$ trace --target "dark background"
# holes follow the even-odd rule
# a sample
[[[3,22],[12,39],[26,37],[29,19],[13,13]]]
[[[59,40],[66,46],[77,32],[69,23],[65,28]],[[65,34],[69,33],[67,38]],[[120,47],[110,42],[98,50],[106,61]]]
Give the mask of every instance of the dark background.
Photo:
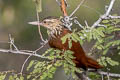
[[[36,11],[34,2],[31,0],[0,0],[0,48],[10,49],[9,48],[9,44],[6,43],[10,40],[9,39],[8,34],[11,34],[13,38],[14,36],[15,42],[15,43],[19,49],[23,49],[34,50],[40,47],[40,43],[41,41],[39,36],[37,27],[35,26],[29,25],[28,22],[37,20],[36,19]],[[105,12],[105,6],[108,5],[110,0],[86,0],[83,7],[82,5],[79,10],[73,15],[78,17],[78,19],[83,26],[84,24],[85,19],[89,25],[93,24],[98,18],[101,15]],[[0,71],[4,71],[14,69],[18,71],[20,71],[22,64],[27,57],[28,56],[15,54],[7,53],[8,54],[2,53],[0,51]],[[40,15],[40,20],[48,16],[56,16],[58,17],[62,15],[62,14],[59,7],[55,1],[56,0],[42,0],[42,12],[38,15]],[[69,5],[69,6],[67,9],[68,13],[70,14],[77,6],[80,2],[82,0],[67,0]],[[54,80],[63,80],[66,78],[63,71],[60,69],[57,70],[55,78]],[[113,11],[112,13],[116,13],[116,14],[120,15],[120,0],[116,0]],[[91,45],[88,43],[83,45],[84,49],[87,52],[89,52]],[[46,34],[46,30],[47,29],[41,28],[43,35],[45,39],[47,38]],[[112,72],[115,72],[120,73],[120,72],[117,71],[115,71],[120,69],[119,65],[118,67],[113,67]],[[37,59],[39,58],[33,57],[30,59]],[[120,56],[116,56],[115,58],[117,57],[119,60]],[[48,45],[44,47],[44,49],[48,47]],[[88,8],[84,6],[88,6],[90,8]],[[3,41],[7,42],[5,43],[1,42]],[[42,54],[43,51],[39,53],[40,54]],[[92,8],[94,9],[89,9]]]

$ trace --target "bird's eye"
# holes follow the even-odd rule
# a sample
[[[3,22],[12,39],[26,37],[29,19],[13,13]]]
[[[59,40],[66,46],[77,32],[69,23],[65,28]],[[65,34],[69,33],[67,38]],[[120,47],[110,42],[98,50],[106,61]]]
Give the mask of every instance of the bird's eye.
[[[46,21],[42,22],[45,23],[46,23]]]

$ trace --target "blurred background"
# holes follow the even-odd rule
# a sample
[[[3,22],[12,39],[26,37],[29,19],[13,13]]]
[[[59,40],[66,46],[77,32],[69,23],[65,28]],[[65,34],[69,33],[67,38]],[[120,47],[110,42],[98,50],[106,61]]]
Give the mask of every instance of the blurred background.
[[[33,26],[28,24],[28,22],[37,20],[36,19],[36,12],[35,5],[33,1],[34,0],[0,0],[0,48],[9,49],[9,44],[7,43],[9,40],[8,34],[11,34],[13,38],[14,36],[16,46],[20,49],[34,50],[40,47],[40,43],[41,41],[38,32],[37,26]],[[107,6],[109,4],[110,0],[86,0],[82,6],[81,5],[80,9],[73,15],[78,17],[78,19],[83,26],[84,24],[85,19],[87,21],[89,25],[92,25],[98,18],[101,15],[105,12],[105,6]],[[27,57],[28,56],[8,53],[7,54],[3,53],[0,52],[0,71],[12,70],[13,69],[19,71],[20,71],[22,64]],[[55,16],[59,17],[63,15],[62,14],[60,8],[56,2],[56,0],[42,0],[42,12],[38,15],[40,15],[40,20],[41,20],[46,17],[51,16]],[[82,0],[67,0],[69,5],[69,6],[67,9],[68,13],[70,14],[77,6],[80,2]],[[66,77],[61,69],[58,69],[55,75],[55,76],[54,80],[65,80]],[[120,15],[120,0],[116,0],[112,13],[116,13],[116,14]],[[44,39],[47,39],[47,35],[46,30],[47,29],[41,28],[43,35]],[[84,50],[87,52],[89,52],[91,45],[85,44],[84,45]],[[112,68],[112,72],[116,72],[117,69],[120,69],[120,67],[118,66]],[[47,44],[44,49],[46,50],[49,46]],[[36,57],[32,57],[31,59],[37,59]],[[38,54],[42,54],[43,51]],[[120,73],[120,72],[117,71],[117,73]],[[119,57],[118,58],[119,60]]]

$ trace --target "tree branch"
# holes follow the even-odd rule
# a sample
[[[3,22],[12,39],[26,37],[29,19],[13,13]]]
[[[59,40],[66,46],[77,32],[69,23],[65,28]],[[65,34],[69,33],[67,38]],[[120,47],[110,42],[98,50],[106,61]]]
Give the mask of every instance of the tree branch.
[[[70,17],[72,17],[80,7],[84,2],[86,0],[82,0],[75,10],[70,14]]]
[[[106,75],[106,77],[109,73],[109,76],[114,77],[120,77],[120,74],[112,73],[110,73],[102,71],[98,71],[97,73],[102,75]]]
[[[24,67],[27,62],[32,55],[29,55],[25,60],[22,66],[20,73],[22,74],[24,69]]]
[[[61,0],[61,9],[63,13],[64,16],[68,16],[66,9],[65,1],[63,0]]]
[[[45,41],[43,38],[40,27],[40,24],[38,24],[38,30],[40,37],[40,38],[44,43]],[[39,17],[39,13],[36,9],[37,13],[37,21],[40,22]]]
[[[38,54],[34,54],[34,50],[33,53],[21,51],[19,50],[20,51],[13,50],[1,49],[0,48],[0,52],[6,53],[10,53],[23,55],[27,55],[31,56],[29,55],[41,58],[49,59],[48,58]]]
[[[104,18],[105,20],[107,16],[108,17],[110,13],[115,2],[115,0],[111,0],[111,1],[107,10],[106,13],[101,16],[100,17],[92,26],[91,29],[92,29],[100,24],[100,23]]]

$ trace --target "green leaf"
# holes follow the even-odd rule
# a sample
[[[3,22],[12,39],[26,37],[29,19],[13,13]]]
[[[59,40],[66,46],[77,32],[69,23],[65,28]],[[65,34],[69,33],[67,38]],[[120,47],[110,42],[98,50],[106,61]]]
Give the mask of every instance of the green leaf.
[[[63,45],[70,36],[70,34],[67,34],[61,38],[62,42]]]
[[[20,80],[24,80],[24,77],[22,76],[20,76]]]
[[[37,62],[37,64],[33,67],[35,68],[39,68],[37,67],[42,66],[42,62]]]
[[[108,23],[110,21],[108,20],[103,20],[102,23]]]
[[[87,41],[90,42],[92,38],[92,34],[95,34],[93,33],[91,31],[86,34],[83,34],[87,36]]]
[[[105,37],[104,33],[102,32],[106,30],[105,29],[100,27],[99,28],[98,27],[96,31],[100,36]]]
[[[108,57],[106,57],[106,61],[112,66],[120,65],[119,64],[119,62],[115,61]]]
[[[2,74],[2,76],[0,73],[0,80],[4,80],[6,76],[6,74]]]
[[[32,75],[30,74],[31,75],[27,75],[27,80],[29,80],[30,79]]]
[[[72,40],[70,39],[68,39],[68,42],[69,50],[72,46]]]
[[[44,56],[45,56],[50,53],[54,52],[54,49],[52,48],[50,48],[46,50],[44,54],[41,55]]]
[[[105,59],[106,59],[103,55],[103,57],[101,57],[99,62],[101,62],[99,63],[105,66],[107,66],[107,64]]]
[[[9,77],[9,80],[14,80],[14,78],[11,74]]]
[[[48,64],[47,69],[50,69],[52,67],[52,63],[51,65],[49,65]]]
[[[16,80],[20,80],[17,76]]]
[[[97,46],[97,49],[102,50],[102,47],[101,46]]]
[[[103,51],[103,55],[106,55],[107,51],[108,53],[109,48],[108,48]]]
[[[79,36],[75,33],[72,33],[72,37],[73,41],[78,42],[76,41],[80,41],[80,40]]]
[[[57,67],[61,67],[59,66],[63,65],[62,61],[57,60],[55,64],[53,64]]]
[[[29,70],[32,66],[34,64],[34,60],[33,60],[29,63],[29,67],[28,65],[27,70]]]

